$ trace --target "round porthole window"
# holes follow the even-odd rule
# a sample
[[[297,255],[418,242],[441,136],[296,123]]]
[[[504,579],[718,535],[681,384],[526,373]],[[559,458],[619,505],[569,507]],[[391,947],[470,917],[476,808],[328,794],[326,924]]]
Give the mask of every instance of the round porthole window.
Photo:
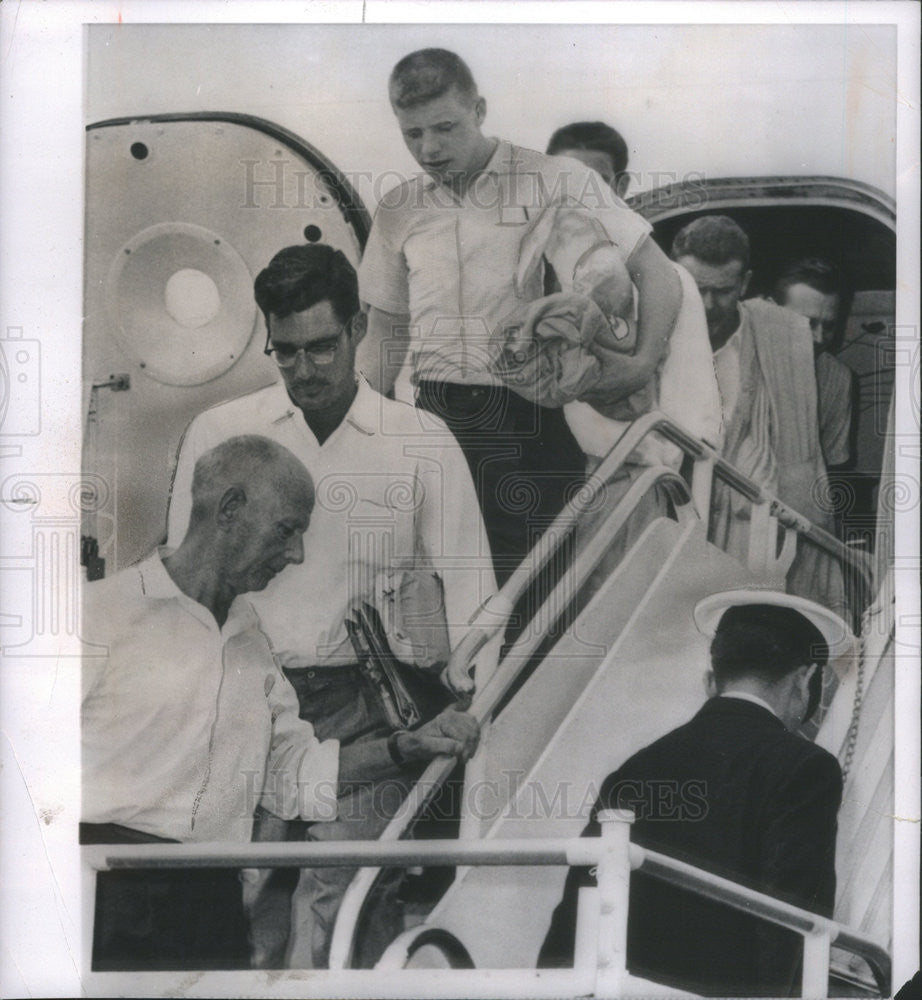
[[[164,292],[166,310],[176,323],[188,329],[194,329],[212,322],[220,312],[220,294],[214,281],[210,276],[199,270],[191,268],[182,268],[174,273],[167,281]]]
[[[252,292],[252,275],[240,256],[226,240],[205,228],[183,223],[159,223],[140,232],[116,252],[106,280],[106,300],[111,329],[118,342],[148,376],[164,384],[186,386],[204,383],[222,374],[240,358],[255,329],[256,309]]]

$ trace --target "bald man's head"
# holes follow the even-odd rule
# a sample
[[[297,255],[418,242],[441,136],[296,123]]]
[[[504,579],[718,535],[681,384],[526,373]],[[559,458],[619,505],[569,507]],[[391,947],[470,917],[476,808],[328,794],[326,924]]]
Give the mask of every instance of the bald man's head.
[[[216,570],[237,593],[263,589],[273,577],[289,564],[303,562],[303,534],[308,526],[314,501],[313,483],[307,469],[288,449],[268,439],[253,434],[228,439],[202,455],[195,465],[192,486],[192,509],[188,534],[212,536]]]
[[[242,435],[228,439],[201,455],[195,465],[191,490],[192,496],[192,511],[190,524],[209,518],[226,489],[231,486],[243,486],[247,493],[255,497],[270,481],[283,489],[301,497],[309,512],[313,505],[314,495],[311,477],[301,462],[285,447],[259,435]]]

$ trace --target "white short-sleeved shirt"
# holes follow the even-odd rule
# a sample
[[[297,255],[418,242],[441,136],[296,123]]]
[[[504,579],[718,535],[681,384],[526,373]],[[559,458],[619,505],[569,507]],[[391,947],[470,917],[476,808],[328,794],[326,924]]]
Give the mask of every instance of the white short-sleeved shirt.
[[[381,198],[359,271],[360,294],[363,302],[386,312],[410,316],[415,378],[463,384],[502,384],[489,369],[487,345],[492,332],[514,309],[543,295],[543,275],[539,268],[526,288],[517,287],[516,276],[522,243],[545,208],[555,204],[579,205],[594,212],[625,261],[652,230],[648,222],[625,206],[599,175],[572,158],[547,156],[500,140],[486,168],[473,179],[462,197],[425,174],[400,185]]]
[[[254,808],[259,803],[287,819],[335,819],[339,756],[338,740],[318,741],[310,724],[298,717],[298,697],[276,663],[254,610],[242,596],[234,600],[223,628],[219,627],[210,611],[179,591],[157,555],[87,587],[82,632],[87,642],[98,647],[99,654],[83,657],[82,735],[83,821],[95,823],[116,823],[160,837],[182,841],[250,841]]]
[[[304,463],[314,481],[316,500],[304,541],[304,563],[287,566],[263,591],[247,595],[284,666],[339,665],[355,662],[355,655],[343,621],[360,600],[371,599],[377,575],[397,566],[430,566],[441,576],[451,647],[465,634],[469,620],[495,589],[490,552],[468,466],[456,440],[440,420],[405,403],[385,399],[361,379],[355,400],[341,424],[321,445],[281,382],[214,407],[195,417],[182,439],[169,511],[169,546],[179,545],[190,519],[192,473],[198,456],[228,438],[240,434],[260,434],[285,446]],[[483,680],[494,665],[485,653],[478,658],[478,676]]]

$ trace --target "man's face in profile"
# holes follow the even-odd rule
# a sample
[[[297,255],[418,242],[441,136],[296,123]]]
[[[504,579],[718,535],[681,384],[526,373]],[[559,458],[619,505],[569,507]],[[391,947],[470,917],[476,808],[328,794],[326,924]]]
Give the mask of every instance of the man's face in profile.
[[[837,293],[825,294],[804,283],[796,283],[787,288],[779,304],[786,307],[808,319],[816,353],[829,349],[835,336],[840,304],[840,297]]]
[[[262,487],[253,489],[235,527],[238,543],[234,549],[233,562],[226,570],[227,578],[237,594],[263,590],[275,576],[290,564],[300,564],[304,557],[303,535],[309,524],[313,501],[312,495],[303,482],[295,481],[287,482],[280,477],[277,481],[267,483]]]
[[[429,174],[441,183],[451,185],[481,167],[487,142],[480,129],[485,113],[485,101],[481,98],[472,101],[452,87],[447,93],[426,103],[407,109],[393,108],[406,145],[416,162]]]
[[[732,260],[722,265],[710,265],[691,255],[678,258],[677,263],[688,271],[696,283],[704,305],[712,349],[718,350],[735,331],[740,322],[738,305],[746,290],[752,273],[746,270],[742,261]]]

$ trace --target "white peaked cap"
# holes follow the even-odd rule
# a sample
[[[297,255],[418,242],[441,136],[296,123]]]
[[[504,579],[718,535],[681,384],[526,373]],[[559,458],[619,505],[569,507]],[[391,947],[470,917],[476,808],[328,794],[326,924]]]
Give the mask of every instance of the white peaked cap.
[[[713,637],[724,612],[733,607],[749,605],[768,605],[792,609],[799,613],[820,631],[829,649],[830,662],[852,651],[856,644],[856,639],[848,626],[840,616],[815,602],[801,597],[772,590],[740,589],[713,594],[699,601],[694,610],[694,621],[699,631],[707,637]]]

